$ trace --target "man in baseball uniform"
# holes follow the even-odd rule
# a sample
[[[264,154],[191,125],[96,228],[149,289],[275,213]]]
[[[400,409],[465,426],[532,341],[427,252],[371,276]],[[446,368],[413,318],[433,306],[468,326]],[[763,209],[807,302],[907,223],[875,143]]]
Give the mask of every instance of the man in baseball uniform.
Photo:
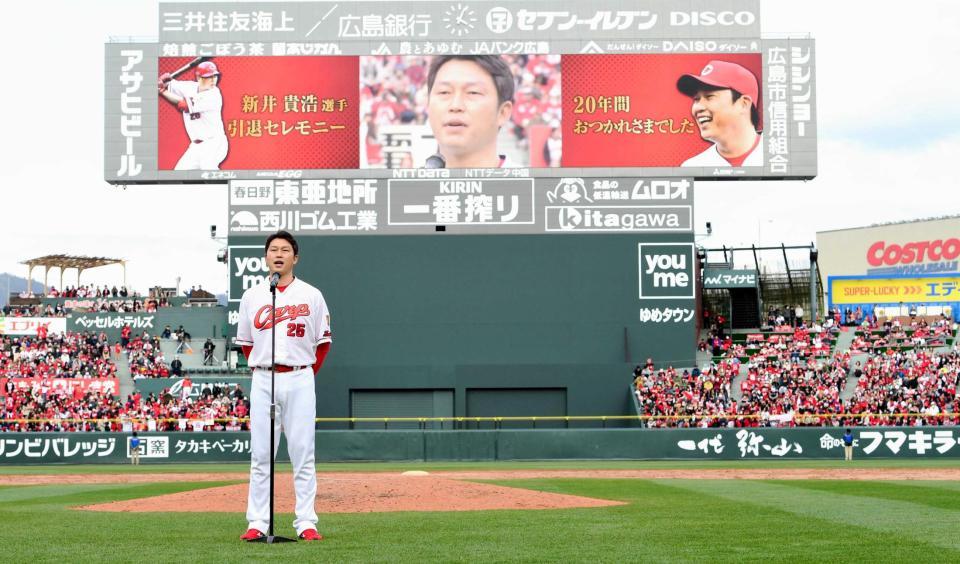
[[[217,86],[220,74],[215,64],[209,60],[197,65],[195,71],[196,81],[187,81],[173,80],[169,72],[161,75],[158,85],[160,95],[173,104],[182,112],[183,120],[190,144],[176,165],[174,170],[218,170],[221,162],[227,157],[228,143],[222,119],[223,98]]]
[[[435,57],[431,62],[427,76],[428,99],[428,120],[438,144],[438,153],[428,159],[427,168],[499,168],[505,165],[506,157],[497,152],[497,138],[501,127],[507,124],[512,114],[515,80],[510,68],[499,55],[445,55]]]
[[[763,153],[760,116],[757,107],[759,92],[758,82],[754,74],[740,64],[715,60],[704,66],[699,75],[686,74],[678,78],[677,89],[692,99],[691,111],[703,140],[714,143],[707,150],[684,161],[682,167],[738,167],[763,166]]]
[[[330,315],[321,291],[293,275],[293,270],[299,259],[299,247],[293,236],[284,230],[267,237],[265,248],[266,260],[271,273],[279,273],[275,312],[271,312],[271,292],[268,280],[244,292],[240,305],[236,342],[241,345],[253,372],[250,397],[251,465],[247,517],[249,528],[240,539],[250,541],[264,536],[269,527],[269,468],[271,452],[269,442],[270,406],[271,330],[276,331],[275,384],[276,421],[274,455],[279,444],[281,428],[286,435],[289,455],[293,466],[296,503],[294,526],[301,540],[321,540],[322,536],[317,532],[315,446],[315,397],[314,378],[323,363],[331,343]]]

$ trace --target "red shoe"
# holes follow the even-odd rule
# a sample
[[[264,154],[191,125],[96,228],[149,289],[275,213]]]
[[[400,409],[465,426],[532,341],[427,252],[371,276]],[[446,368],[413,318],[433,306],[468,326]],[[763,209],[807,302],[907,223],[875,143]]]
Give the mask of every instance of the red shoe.
[[[316,529],[305,529],[299,536],[300,539],[306,541],[318,541],[323,540],[323,536],[319,534]]]
[[[249,542],[262,538],[266,537],[266,534],[254,528],[249,528],[240,538],[241,540]]]

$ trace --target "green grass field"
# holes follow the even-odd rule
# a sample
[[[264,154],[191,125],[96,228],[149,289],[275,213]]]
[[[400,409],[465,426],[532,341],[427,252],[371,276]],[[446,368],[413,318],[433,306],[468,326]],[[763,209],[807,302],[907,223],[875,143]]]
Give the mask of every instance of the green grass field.
[[[239,562],[280,561],[389,562],[596,562],[765,561],[960,562],[960,482],[936,481],[873,482],[839,481],[539,479],[495,481],[502,485],[624,501],[628,505],[606,508],[558,510],[356,514],[321,514],[320,530],[327,538],[323,542],[268,546],[241,543],[237,538],[246,526],[242,514],[155,513],[151,514],[100,513],[71,510],[72,506],[136,498],[216,486],[224,483],[178,483],[0,487],[0,562]],[[956,466],[957,462],[891,461],[860,461],[850,465],[829,461],[802,462],[704,463],[662,462],[594,462],[410,464],[330,464],[318,466],[320,471],[360,471],[600,468],[663,468],[790,467],[899,468]],[[39,473],[196,472],[246,471],[247,465],[218,465],[3,467],[2,474]],[[291,514],[277,516],[279,534],[290,534]]]

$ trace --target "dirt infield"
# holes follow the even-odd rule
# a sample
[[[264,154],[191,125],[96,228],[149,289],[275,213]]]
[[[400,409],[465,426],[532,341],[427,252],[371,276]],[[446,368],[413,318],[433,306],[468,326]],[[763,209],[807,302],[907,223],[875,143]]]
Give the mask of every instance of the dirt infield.
[[[478,483],[436,476],[406,476],[393,473],[343,474],[319,474],[316,507],[317,513],[357,513],[411,511],[460,511],[506,509],[549,509],[583,507],[599,507],[622,504],[613,501],[550,493]],[[220,512],[243,513],[246,509],[248,487],[246,483],[139,499],[80,507],[84,510],[130,512],[180,511],[193,512]],[[294,512],[294,501],[292,474],[283,474],[277,476],[276,506],[278,512]]]
[[[541,478],[648,479],[836,480],[960,480],[960,468],[874,469],[800,469],[777,468],[771,469],[577,470],[444,471],[422,476],[409,476],[390,472],[368,473],[318,473],[317,512],[322,513],[354,513],[408,511],[461,511],[507,509],[552,509],[619,505],[619,502],[472,482],[469,480],[537,479]],[[229,481],[237,480],[245,483],[125,501],[78,507],[82,510],[128,512],[244,512],[247,498],[247,473],[190,474],[186,473],[152,474],[0,475],[0,485],[81,484]],[[278,474],[276,505],[278,512],[293,512],[294,502],[291,474]]]

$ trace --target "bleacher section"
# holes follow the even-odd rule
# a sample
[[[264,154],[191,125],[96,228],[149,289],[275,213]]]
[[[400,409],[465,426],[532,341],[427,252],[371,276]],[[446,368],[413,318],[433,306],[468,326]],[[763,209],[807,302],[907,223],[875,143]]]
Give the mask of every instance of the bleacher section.
[[[646,369],[642,377],[635,379],[632,394],[638,415],[659,417],[641,424],[653,427],[723,426],[870,425],[943,425],[960,423],[960,399],[956,392],[960,379],[960,347],[956,345],[957,328],[950,320],[941,320],[934,326],[921,321],[902,329],[895,324],[866,330],[845,327],[812,333],[805,330],[744,332],[703,342],[712,346],[699,354],[713,359],[700,373],[679,377],[670,371]],[[736,375],[727,389],[726,379],[734,370]]]
[[[827,359],[835,348],[838,337],[835,333],[826,332],[801,334],[791,331],[753,331],[736,333],[730,336],[727,342],[727,347],[725,353],[712,355],[712,360],[715,364],[725,359],[736,358],[743,364],[757,359],[758,355],[765,356],[767,360],[776,360],[776,355],[763,355],[764,350],[781,347],[796,348],[803,359],[809,355],[803,349],[813,350],[815,359]],[[808,343],[802,346],[800,341]]]

